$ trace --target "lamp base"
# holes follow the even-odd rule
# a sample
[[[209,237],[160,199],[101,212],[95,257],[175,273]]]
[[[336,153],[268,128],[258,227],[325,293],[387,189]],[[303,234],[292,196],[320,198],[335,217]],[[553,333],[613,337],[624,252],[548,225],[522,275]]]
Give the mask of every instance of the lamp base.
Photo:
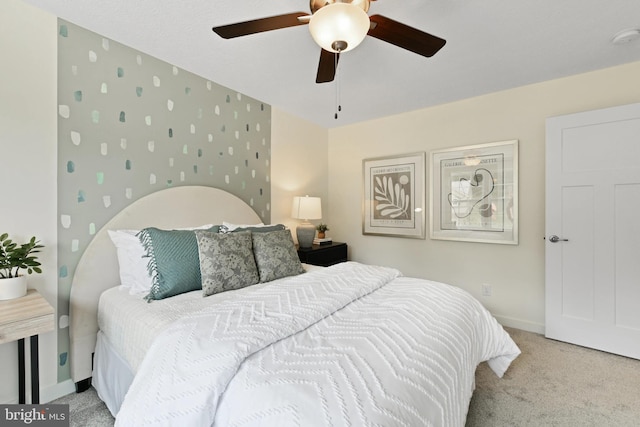
[[[296,231],[297,240],[298,240],[299,247],[304,248],[308,248],[312,247],[315,234],[315,226],[307,222],[308,223],[303,223],[297,226]]]

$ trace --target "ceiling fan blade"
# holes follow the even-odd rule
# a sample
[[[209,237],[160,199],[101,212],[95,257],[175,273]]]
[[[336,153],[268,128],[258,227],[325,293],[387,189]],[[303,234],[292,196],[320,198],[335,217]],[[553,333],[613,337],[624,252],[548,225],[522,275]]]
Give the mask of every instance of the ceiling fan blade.
[[[330,52],[324,49],[321,49],[320,59],[317,74],[316,83],[324,83],[333,81],[335,76],[337,64],[339,60],[340,55],[337,53]]]
[[[253,20],[220,26],[211,28],[214,32],[223,38],[228,39],[263,32],[307,24],[308,21],[298,19],[299,17],[308,16],[308,13],[298,12],[291,13]]]
[[[380,15],[370,15],[371,26],[368,35],[379,39],[426,57],[431,57],[441,49],[445,44],[446,40],[440,38]]]

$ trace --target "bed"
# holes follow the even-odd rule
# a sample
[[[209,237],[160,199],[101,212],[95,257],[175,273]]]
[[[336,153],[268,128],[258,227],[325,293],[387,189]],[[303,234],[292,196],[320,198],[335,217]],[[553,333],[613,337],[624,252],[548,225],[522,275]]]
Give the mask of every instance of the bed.
[[[90,380],[115,417],[117,426],[172,425],[261,426],[463,426],[473,390],[475,369],[484,360],[501,377],[521,351],[488,311],[469,294],[450,285],[406,277],[394,268],[349,262],[325,268],[302,266],[301,274],[266,276],[256,284],[203,297],[210,285],[149,302],[120,284],[119,263],[109,231],[155,227],[167,230],[223,223],[256,224],[261,220],[245,202],[221,190],[207,187],[176,187],[142,198],[118,214],[98,232],[79,262],[72,284],[70,313],[71,363],[72,378],[81,390]],[[280,231],[258,232],[237,234],[233,239],[253,239],[253,250],[259,275],[275,266],[258,260],[271,257],[270,236],[288,234]],[[219,239],[210,230],[196,231],[202,260],[204,236]],[[202,263],[202,283],[211,276]]]

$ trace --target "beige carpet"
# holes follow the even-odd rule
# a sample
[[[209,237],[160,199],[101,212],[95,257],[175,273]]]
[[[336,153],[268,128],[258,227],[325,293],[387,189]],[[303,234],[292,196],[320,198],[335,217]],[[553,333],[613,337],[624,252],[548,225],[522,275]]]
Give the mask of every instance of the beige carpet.
[[[470,406],[466,427],[544,427],[549,426],[590,427],[640,427],[640,361],[604,353],[546,339],[542,336],[514,329],[507,329],[522,351],[502,379],[498,379],[484,362],[478,369],[476,376],[476,388]],[[114,421],[105,406],[98,398],[93,388],[84,393],[65,396],[54,403],[70,403],[71,426],[86,427],[113,426]]]
[[[607,427],[640,426],[640,361],[626,358],[546,339],[542,336],[514,329],[507,329],[522,351],[502,379],[498,379],[484,362],[478,369],[476,375],[476,390],[472,399],[466,427],[504,426],[544,426]]]

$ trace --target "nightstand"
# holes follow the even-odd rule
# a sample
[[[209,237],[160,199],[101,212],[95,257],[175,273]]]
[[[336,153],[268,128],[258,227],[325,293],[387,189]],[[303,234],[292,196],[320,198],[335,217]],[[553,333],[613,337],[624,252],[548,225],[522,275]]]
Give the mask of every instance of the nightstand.
[[[329,244],[319,245],[314,245],[310,248],[297,248],[298,255],[301,262],[308,264],[320,266],[328,266],[347,261],[347,243],[333,242]]]
[[[0,301],[0,344],[18,340],[19,388],[19,404],[26,404],[25,369],[25,346],[24,339],[30,336],[31,391],[32,395],[31,404],[39,404],[39,383],[38,334],[54,330],[54,309],[36,290],[30,289],[25,297],[8,300]]]

